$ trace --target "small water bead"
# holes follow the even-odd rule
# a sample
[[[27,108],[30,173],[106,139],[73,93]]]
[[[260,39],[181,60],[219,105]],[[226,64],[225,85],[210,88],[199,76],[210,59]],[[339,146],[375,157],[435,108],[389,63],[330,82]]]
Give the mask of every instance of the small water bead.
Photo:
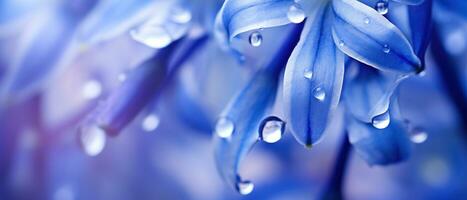
[[[419,144],[425,142],[427,140],[428,136],[427,132],[423,129],[419,127],[414,127],[410,132],[410,138],[413,143]]]
[[[346,46],[345,45],[344,41],[340,41],[339,44],[339,46],[344,47],[342,46]]]
[[[249,38],[249,42],[251,46],[255,47],[259,47],[262,43],[263,38],[261,34],[261,33],[257,32],[259,31],[254,31],[254,32],[250,34]]]
[[[144,25],[135,30],[130,31],[130,34],[133,39],[152,48],[157,48],[155,49],[163,48],[167,46],[172,42],[172,38],[170,34],[165,28],[158,25]]]
[[[96,80],[88,80],[84,85],[82,89],[82,96],[86,99],[94,99],[98,97],[99,97],[102,92],[102,86],[100,82]]]
[[[364,17],[364,22],[365,24],[369,24],[370,22],[370,20],[367,16],[365,19]]]
[[[375,6],[375,9],[379,14],[384,15],[388,13],[389,9],[389,5],[388,0],[381,0],[377,2]]]
[[[300,6],[300,5],[296,3],[292,5],[289,8],[288,13],[287,11],[287,16],[290,22],[298,24],[299,23],[303,22],[306,16],[304,11]]]
[[[237,188],[240,194],[245,195],[246,195],[250,194],[253,190],[254,188],[254,184],[250,181],[241,181],[237,183]]]
[[[157,115],[151,114],[147,116],[143,119],[141,126],[142,125],[142,130],[149,132],[156,130],[158,126],[160,121]]]
[[[266,118],[261,122],[259,129],[259,138],[263,141],[267,143],[275,143],[279,141],[282,137],[283,134],[285,130],[285,122],[283,121],[279,118],[275,116],[271,116]]]
[[[390,53],[391,50],[388,45],[384,45],[383,48],[383,52],[387,54]]]
[[[305,70],[304,75],[305,78],[311,80],[313,76],[313,72],[310,70]]]
[[[313,90],[313,95],[316,99],[320,101],[324,101],[326,96],[326,94],[323,88],[322,87],[318,87]]]
[[[230,119],[223,117],[216,122],[215,131],[218,136],[222,138],[228,138],[233,134],[234,130],[234,124]]]
[[[390,116],[388,111],[385,112],[385,113],[378,115],[374,117],[373,116],[372,123],[373,127],[377,128],[378,129],[384,129],[388,127],[390,123]]]
[[[91,156],[95,156],[101,153],[105,146],[106,140],[106,135],[105,131],[101,128],[95,125],[90,126],[82,127],[81,127],[79,135],[80,137],[80,141],[84,150],[87,155]]]
[[[181,7],[177,7],[172,10],[172,14],[171,18],[174,22],[182,24],[188,23],[192,18],[192,13],[188,9]]]

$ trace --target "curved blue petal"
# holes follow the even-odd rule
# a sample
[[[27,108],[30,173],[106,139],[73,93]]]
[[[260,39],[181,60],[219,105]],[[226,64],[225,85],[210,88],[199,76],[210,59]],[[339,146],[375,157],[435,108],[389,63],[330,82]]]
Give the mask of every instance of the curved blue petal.
[[[15,58],[13,70],[9,72],[5,81],[2,92],[3,98],[9,98],[22,97],[40,87],[42,82],[46,80],[61,62],[68,59],[78,48],[72,41],[72,37],[80,21],[93,6],[95,1],[90,0],[88,1],[83,1],[76,5],[72,6],[71,3],[62,3],[50,12],[44,13],[38,17],[37,23],[29,29],[20,50],[19,56]]]
[[[31,11],[41,6],[41,4],[45,4],[50,3],[50,2],[38,0],[28,0],[24,1],[24,0],[20,1],[16,0],[3,0],[1,1],[0,2],[0,26],[10,22],[19,18]]]
[[[425,3],[423,2],[427,0],[392,0],[392,1],[401,3],[411,5],[419,5],[423,3]]]
[[[222,34],[222,39],[231,39],[242,33],[257,29],[278,26],[292,23],[288,20],[287,13],[289,7],[294,4],[294,0],[255,0],[251,1],[241,0],[226,0],[217,16],[216,23],[218,34]]]
[[[402,121],[395,119],[394,115],[390,112],[391,120],[389,126],[383,129],[377,129],[370,123],[362,122],[352,117],[349,117],[347,129],[349,135],[349,139],[358,154],[370,165],[385,165],[394,164],[405,160],[410,156],[411,148],[411,143],[405,126]]]
[[[422,4],[415,6],[410,6],[408,11],[409,13],[409,19],[411,31],[412,44],[415,52],[421,61],[422,63],[422,68],[424,68],[425,62],[425,54],[429,44],[431,36],[432,20],[432,0],[425,0]]]
[[[291,38],[284,43],[270,63],[263,69],[254,74],[248,84],[231,100],[229,104],[222,113],[216,125],[214,137],[215,157],[217,168],[219,172],[225,181],[241,193],[245,194],[241,189],[241,184],[246,183],[238,174],[239,164],[259,138],[258,130],[262,119],[270,108],[275,99],[279,80],[279,75],[298,40],[301,31],[303,27],[299,24],[291,31]]]
[[[177,67],[172,65],[181,66],[192,54],[196,48],[203,44],[206,39],[206,35],[202,35],[197,38],[187,38],[174,42],[167,47],[156,52],[154,56],[137,67],[133,72],[129,73],[128,77],[122,85],[116,91],[112,93],[104,103],[97,107],[95,111],[89,115],[94,116],[94,122],[109,135],[116,135],[130,123],[145,107],[156,95],[160,94],[164,84],[175,74]],[[185,54],[182,57],[174,56],[179,54]],[[174,61],[175,57],[182,59]]]
[[[351,57],[370,66],[383,70],[397,71],[404,73],[410,73],[419,71],[421,67],[421,63],[407,39],[400,30],[384,17],[372,8],[356,0],[333,0],[333,9],[336,17],[334,22],[332,35],[338,48]]]
[[[354,117],[363,122],[370,123],[375,116],[385,113],[389,108],[391,97],[401,81],[407,77],[398,74],[389,72],[383,72],[361,63],[354,61],[353,65],[349,66],[347,73],[345,87],[343,93],[343,100],[348,110]]]
[[[344,56],[335,46],[331,35],[332,13],[329,5],[324,5],[316,11],[315,16],[307,19],[306,24],[299,43],[295,48],[287,64],[284,80],[284,102],[287,119],[290,129],[298,141],[303,145],[310,146],[318,141],[327,126],[327,122],[329,117],[339,100],[342,85],[344,70]]]

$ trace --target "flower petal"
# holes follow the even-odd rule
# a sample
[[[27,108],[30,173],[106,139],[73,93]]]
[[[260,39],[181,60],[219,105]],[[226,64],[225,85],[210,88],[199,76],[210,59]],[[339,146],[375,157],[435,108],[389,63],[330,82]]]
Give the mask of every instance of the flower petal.
[[[446,0],[444,1],[434,1],[436,2],[436,6],[445,9],[446,11],[453,12],[465,18],[467,18],[467,1],[463,0]]]
[[[425,2],[426,1],[428,0],[393,0],[391,1],[398,2],[403,4],[412,5],[419,5]]]
[[[424,67],[425,59],[425,55],[428,45],[430,41],[431,34],[432,20],[432,0],[425,0],[422,4],[415,6],[410,6],[408,11],[409,13],[409,20],[411,29],[412,43],[415,52],[420,59],[422,63],[423,69]]]
[[[241,193],[245,194],[241,189],[241,183],[247,183],[238,176],[239,165],[241,161],[256,142],[259,137],[258,131],[260,123],[267,111],[272,105],[276,96],[277,86],[278,88],[279,75],[287,61],[287,59],[298,41],[299,35],[303,27],[299,25],[292,30],[291,38],[281,47],[277,54],[265,68],[257,72],[243,89],[232,99],[227,107],[222,113],[216,125],[214,138],[215,158],[218,170],[225,181]]]
[[[146,61],[129,74],[124,83],[111,94],[109,98],[92,113],[90,115],[95,117],[94,122],[109,135],[116,135],[129,124],[152,99],[161,92],[163,84],[175,73],[177,67],[170,63],[175,63],[179,66],[190,57],[196,48],[203,44],[206,39],[206,34],[196,38],[187,38],[174,42],[167,47],[155,53],[153,57]],[[171,58],[179,54],[183,54],[186,56],[179,57],[184,60],[173,61]]]
[[[290,6],[294,4],[294,0],[255,0],[251,1],[241,0],[226,0],[223,5],[216,19],[216,33],[221,41],[227,40],[229,41],[233,38],[242,33],[257,29],[279,26],[291,23],[287,16],[287,13]]]
[[[411,145],[406,128],[405,127],[402,121],[392,118],[389,126],[383,129],[377,129],[370,123],[364,123],[350,116],[349,123],[347,127],[350,142],[356,150],[357,153],[370,165],[385,165],[397,163],[407,159],[409,157],[411,149]],[[394,116],[391,112],[389,116],[393,117]]]
[[[370,66],[383,70],[388,70],[406,73],[416,72],[420,70],[421,66],[421,62],[414,52],[408,40],[398,28],[372,8],[356,0],[333,0],[333,9],[336,17],[334,22],[332,35],[339,49],[351,57]]]
[[[327,122],[329,117],[339,100],[342,85],[344,70],[344,56],[335,46],[331,36],[332,12],[329,5],[324,5],[316,12],[314,17],[308,17],[299,43],[295,48],[287,64],[284,80],[284,102],[287,120],[290,125],[289,127],[296,138],[301,144],[309,146],[315,143],[320,139],[323,132],[327,126]]]
[[[346,78],[345,88],[343,92],[343,97],[347,108],[352,115],[359,120],[365,122],[370,123],[375,116],[385,113],[388,110],[391,98],[395,90],[399,84],[406,76],[402,76],[395,73],[387,72],[383,72],[361,63],[354,61],[353,65],[349,66],[348,72]],[[352,73],[357,73],[354,78],[351,73]]]

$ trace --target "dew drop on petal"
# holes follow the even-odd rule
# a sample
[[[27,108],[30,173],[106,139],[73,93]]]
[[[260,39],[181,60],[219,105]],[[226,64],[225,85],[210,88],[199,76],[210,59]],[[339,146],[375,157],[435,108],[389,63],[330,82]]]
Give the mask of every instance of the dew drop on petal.
[[[102,91],[102,86],[100,82],[96,80],[88,80],[83,86],[82,90],[82,94],[83,98],[88,99],[94,99],[100,96],[100,95]]]
[[[151,132],[155,130],[156,130],[159,125],[160,120],[159,119],[157,115],[151,114],[149,115],[147,115],[143,120],[141,125],[143,130],[147,132]]]
[[[259,31],[255,31],[251,33],[249,37],[249,42],[251,46],[255,47],[259,47],[262,43],[263,38],[261,34],[261,33],[257,32]]]
[[[369,24],[370,22],[370,20],[367,16],[365,19],[364,17],[364,22],[365,24]]]
[[[144,25],[135,30],[130,31],[130,34],[133,39],[152,48],[157,48],[155,49],[163,48],[169,45],[172,41],[172,39],[170,33],[164,28],[158,25]]]
[[[384,129],[388,127],[390,123],[390,118],[389,111],[386,111],[385,113],[378,115],[374,117],[373,116],[372,123],[373,127],[377,128],[378,129]]]
[[[181,7],[175,7],[172,11],[172,15],[171,17],[172,21],[173,21],[180,24],[184,24],[190,22],[192,18],[192,13],[188,9]]]
[[[344,41],[340,41],[339,44],[339,46],[344,47],[342,46],[346,46],[345,45]]]
[[[414,127],[410,132],[410,138],[413,143],[419,144],[425,142],[427,140],[428,136],[427,132],[423,129],[419,127]]]
[[[292,5],[289,8],[288,13],[287,11],[287,16],[290,22],[298,24],[299,23],[303,22],[306,16],[304,11],[300,6],[300,5],[296,3]]]
[[[387,54],[390,53],[391,50],[387,44],[386,43],[383,47],[383,52]]]
[[[80,130],[79,136],[81,144],[86,154],[90,156],[95,156],[101,153],[105,146],[106,140],[106,135],[105,131],[101,128],[95,125],[91,125],[93,126],[89,126],[81,127]]]
[[[215,131],[218,136],[222,138],[228,138],[233,134],[234,130],[234,123],[229,119],[225,117],[222,117],[216,122]]]
[[[389,9],[388,0],[381,0],[377,2],[375,6],[375,9],[379,14],[384,15],[388,13]]]
[[[309,80],[311,80],[313,76],[313,72],[310,70],[306,70],[304,73],[304,77]]]
[[[241,181],[237,183],[237,188],[240,194],[245,195],[246,195],[250,194],[253,190],[254,188],[254,184],[250,181]]]
[[[263,141],[267,143],[275,143],[279,141],[282,137],[283,134],[285,130],[285,122],[280,119],[280,118],[274,116],[270,116],[270,117],[265,118],[261,123],[259,130],[259,138]]]
[[[313,95],[316,99],[320,101],[324,101],[326,96],[326,94],[323,88],[322,87],[318,87],[313,90]]]

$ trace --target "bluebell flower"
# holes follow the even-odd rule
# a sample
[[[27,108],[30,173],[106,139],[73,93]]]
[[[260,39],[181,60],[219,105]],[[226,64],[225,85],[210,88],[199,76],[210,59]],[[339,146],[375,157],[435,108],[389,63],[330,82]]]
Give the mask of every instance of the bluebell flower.
[[[217,138],[222,141],[217,143],[216,156],[219,170],[226,181],[242,193],[251,192],[251,188],[246,192],[242,192],[242,186],[245,182],[238,174],[239,163],[258,138],[264,140],[263,131],[282,134],[285,124],[300,144],[309,148],[320,141],[324,132],[329,126],[329,118],[334,115],[338,103],[342,101],[347,114],[346,128],[350,141],[357,152],[371,165],[385,165],[399,162],[406,159],[410,153],[410,142],[406,126],[398,108],[397,97],[397,87],[401,81],[424,70],[424,55],[428,45],[431,22],[431,1],[361,1],[353,0],[311,1],[284,1],[262,0],[252,1],[226,0],[218,15],[216,23],[217,36],[223,45],[236,54],[241,54],[242,49],[235,46],[236,39],[250,33],[250,45],[255,46],[252,40],[261,29],[290,24],[305,24],[299,40],[292,51],[280,51],[272,60],[287,58],[282,88],[285,119],[266,130],[263,125],[269,123],[265,109],[266,103],[253,108],[254,99],[237,97],[232,103],[239,106],[234,108],[228,107],[216,125]],[[241,119],[234,118],[226,121],[228,114],[244,110]],[[297,36],[291,34],[286,43],[294,40]],[[243,93],[247,94],[250,89],[246,87]]]

